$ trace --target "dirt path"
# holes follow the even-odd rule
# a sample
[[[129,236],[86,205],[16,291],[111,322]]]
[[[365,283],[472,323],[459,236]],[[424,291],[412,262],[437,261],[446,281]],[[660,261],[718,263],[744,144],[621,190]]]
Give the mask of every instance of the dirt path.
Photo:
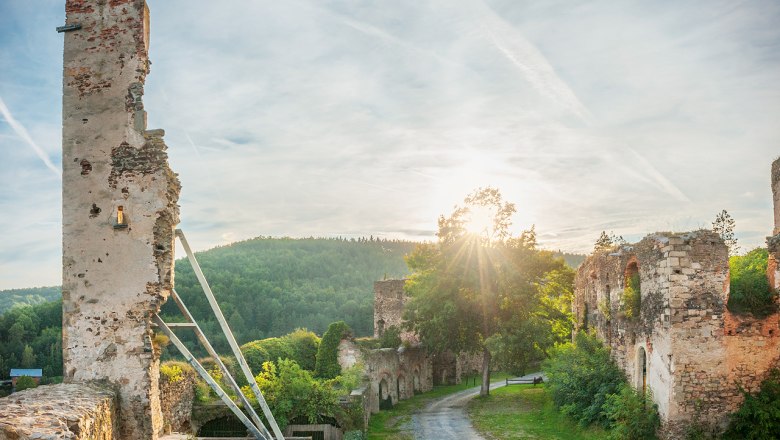
[[[475,431],[465,411],[465,407],[468,401],[479,394],[480,387],[475,387],[435,400],[413,415],[412,422],[413,435],[415,440],[484,440],[484,438]],[[504,381],[491,384],[490,390],[504,386]],[[532,378],[542,373],[532,373],[521,378]]]

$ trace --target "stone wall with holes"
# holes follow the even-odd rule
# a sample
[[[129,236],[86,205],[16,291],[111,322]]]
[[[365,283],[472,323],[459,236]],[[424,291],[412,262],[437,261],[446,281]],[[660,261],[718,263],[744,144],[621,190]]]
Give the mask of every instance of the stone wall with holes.
[[[577,270],[573,308],[580,329],[592,329],[612,350],[613,357],[634,386],[650,388],[664,422],[663,435],[667,438],[679,438],[695,416],[703,422],[722,429],[728,421],[727,415],[735,411],[742,402],[737,383],[749,390],[755,390],[771,367],[780,365],[778,313],[761,320],[733,315],[726,308],[728,296],[728,254],[726,246],[718,235],[710,231],[703,230],[687,233],[654,233],[635,244],[599,251],[588,257]],[[623,295],[627,279],[636,270],[640,278],[641,304],[638,316],[627,316]]]
[[[375,281],[374,286],[374,338],[381,338],[385,330],[391,327],[402,329],[404,304],[409,299],[404,290],[406,279],[395,279],[391,280]],[[419,338],[415,333],[407,331],[401,331],[401,340],[415,345],[419,343]]]
[[[157,354],[152,350],[150,320],[167,298],[173,282],[173,234],[178,218],[179,181],[168,165],[162,130],[147,130],[143,99],[145,78],[149,71],[149,11],[144,0],[118,0],[104,1],[66,0],[66,22],[81,28],[64,33],[63,97],[63,347],[65,382],[105,381],[117,389],[120,438],[126,439],[155,439],[163,428],[159,395]]]
[[[421,347],[401,347],[397,349],[388,348],[372,350],[361,350],[351,339],[343,339],[339,345],[339,362],[343,370],[361,362],[364,367],[364,378],[366,382],[365,399],[365,405],[369,413],[379,412],[381,401],[386,401],[392,405],[411,397],[416,393],[430,391],[433,387],[432,363],[428,353]]]
[[[15,393],[0,400],[0,440],[55,439],[90,440],[106,440],[119,439],[118,420],[116,392],[107,387],[91,384],[59,384],[42,386]]]
[[[385,330],[391,327],[402,328],[404,307],[409,298],[404,291],[405,279],[394,279],[390,280],[376,281],[374,285],[374,337],[379,338],[383,335]],[[481,370],[482,358],[480,354],[461,353],[457,354],[446,352],[440,354],[432,355],[431,360],[433,367],[433,379],[435,384],[459,384],[464,376],[471,374],[472,370]],[[420,345],[420,338],[416,333],[409,331],[402,331],[400,336],[402,341],[407,345],[416,346]]]

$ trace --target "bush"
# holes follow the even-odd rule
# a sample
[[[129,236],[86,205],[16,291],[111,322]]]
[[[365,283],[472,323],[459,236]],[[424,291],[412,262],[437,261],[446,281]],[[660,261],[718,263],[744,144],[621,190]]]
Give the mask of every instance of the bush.
[[[38,385],[35,380],[31,377],[27,376],[22,376],[17,379],[15,390],[18,392],[27,389],[36,388]]]
[[[351,336],[352,332],[349,326],[343,321],[339,321],[330,324],[321,341],[317,354],[315,370],[315,376],[325,379],[330,379],[338,376],[341,372],[341,368],[338,362],[338,345],[343,338]]]
[[[729,258],[730,274],[730,293],[727,306],[730,311],[737,313],[750,313],[758,317],[764,317],[774,312],[776,308],[774,299],[776,294],[769,284],[767,276],[768,253],[767,249],[757,248],[742,256],[733,256]]]
[[[165,377],[169,382],[174,383],[178,382],[184,379],[185,373],[195,372],[190,365],[182,362],[173,361],[169,361],[164,363],[160,367],[160,371],[161,377]]]
[[[660,418],[656,406],[652,400],[652,394],[649,389],[644,396],[627,384],[622,384],[618,393],[608,395],[602,408],[611,425],[610,440],[651,440],[656,439],[656,430],[660,425]]]
[[[300,367],[306,370],[313,371],[316,365],[316,356],[321,340],[316,334],[304,328],[300,328],[283,337],[287,342],[293,359],[298,363]]]
[[[330,386],[314,379],[309,371],[304,370],[293,360],[286,359],[280,360],[275,364],[267,361],[263,366],[263,370],[255,378],[280,428],[284,429],[290,421],[302,418],[315,425],[323,417],[334,417],[340,413],[340,408],[337,394]],[[249,387],[244,387],[242,392],[255,404],[254,396]]]
[[[780,432],[780,370],[774,369],[769,372],[768,378],[762,382],[760,391],[754,395],[743,391],[745,400],[739,410],[733,415],[728,428],[724,435],[725,439],[755,440],[762,439],[777,439]]]
[[[618,393],[621,385],[625,383],[625,378],[622,372],[610,359],[609,350],[592,334],[581,331],[576,334],[574,343],[564,344],[553,349],[551,358],[544,362],[543,368],[548,378],[547,384],[555,404],[562,412],[571,416],[584,426],[595,422],[607,428],[612,423],[602,410],[608,395]]]
[[[396,326],[389,326],[384,332],[380,338],[379,337],[380,348],[398,348],[402,343],[400,335],[402,331]]]

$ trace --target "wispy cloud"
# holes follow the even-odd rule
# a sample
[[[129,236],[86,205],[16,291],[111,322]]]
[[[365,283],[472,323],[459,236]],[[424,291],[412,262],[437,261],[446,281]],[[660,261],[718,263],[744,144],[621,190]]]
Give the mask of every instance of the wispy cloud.
[[[20,138],[24,141],[43,162],[46,167],[54,173],[57,177],[61,177],[61,170],[53,164],[51,160],[45,152],[36,143],[29,134],[26,128],[14,118],[1,96],[0,98],[0,113],[16,134]]]

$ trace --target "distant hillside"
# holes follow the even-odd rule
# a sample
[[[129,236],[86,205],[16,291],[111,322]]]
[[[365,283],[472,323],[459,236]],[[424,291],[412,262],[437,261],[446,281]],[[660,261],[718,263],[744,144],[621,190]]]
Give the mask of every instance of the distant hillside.
[[[41,287],[4,290],[0,291],[0,315],[14,306],[20,304],[26,304],[33,305],[45,302],[57,300],[61,298],[61,286],[51,286],[49,287]]]
[[[408,271],[403,256],[412,250],[418,243],[410,242],[370,240],[265,238],[261,237],[198,253],[196,256],[233,331],[240,343],[288,333],[299,327],[305,327],[319,334],[323,333],[331,322],[345,320],[359,337],[373,333],[373,284],[375,280],[408,276]],[[214,344],[224,344],[205,298],[188,262],[182,259],[176,261],[176,289]],[[170,300],[163,308],[163,314],[172,318],[181,314]]]
[[[576,269],[587,257],[587,255],[581,254],[573,254],[559,251],[552,253],[557,257],[561,257],[565,260],[566,264],[572,268],[572,269]]]

